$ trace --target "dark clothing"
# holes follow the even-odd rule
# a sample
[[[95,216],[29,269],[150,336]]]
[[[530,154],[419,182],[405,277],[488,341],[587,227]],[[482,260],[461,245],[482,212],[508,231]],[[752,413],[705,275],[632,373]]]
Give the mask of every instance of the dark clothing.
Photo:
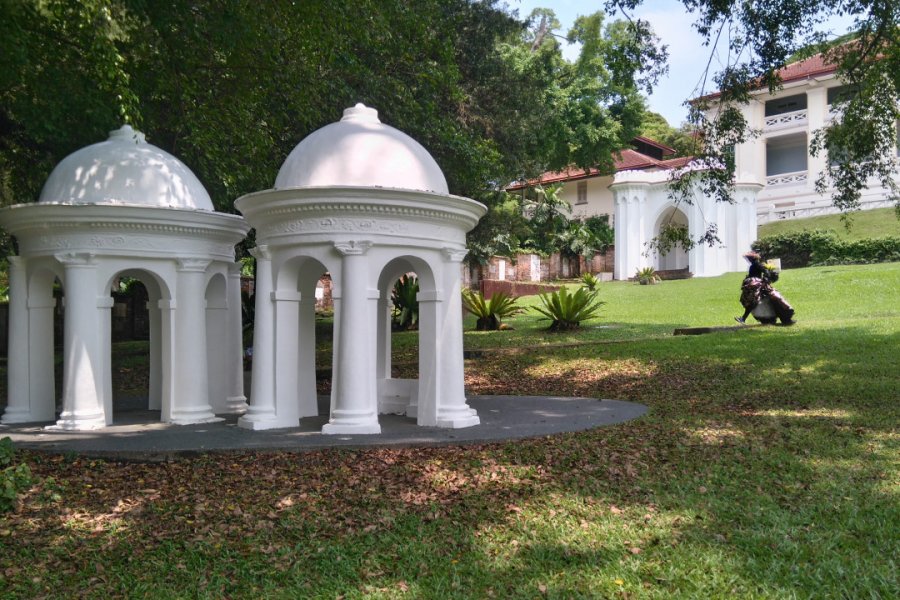
[[[748,277],[763,278],[764,274],[764,270],[760,262],[752,262],[749,268]]]

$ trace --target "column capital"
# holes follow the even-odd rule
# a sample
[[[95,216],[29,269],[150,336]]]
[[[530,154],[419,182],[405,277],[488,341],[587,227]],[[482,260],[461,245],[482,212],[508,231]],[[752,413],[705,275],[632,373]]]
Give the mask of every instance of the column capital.
[[[96,267],[96,255],[92,252],[84,252],[80,253],[72,252],[55,254],[54,258],[66,268],[91,267]]]
[[[14,268],[24,268],[26,260],[22,257],[17,255],[12,255],[7,257],[10,267]]]
[[[182,272],[205,272],[207,268],[212,261],[207,259],[194,259],[190,258],[186,259],[179,258],[177,261],[177,271]]]
[[[335,249],[343,256],[358,255],[365,255],[372,246],[374,244],[370,241],[366,240],[355,241],[357,240],[352,240],[347,242],[335,242],[334,245]]]
[[[446,260],[450,262],[459,263],[465,258],[469,251],[465,248],[461,249],[448,247],[444,247],[442,250]]]
[[[259,245],[255,247],[250,249],[249,252],[256,260],[272,260],[272,255],[270,249],[268,245]]]
[[[233,278],[235,277],[239,278],[241,275],[243,265],[239,262],[235,262],[231,263],[227,263],[228,272],[228,276]]]

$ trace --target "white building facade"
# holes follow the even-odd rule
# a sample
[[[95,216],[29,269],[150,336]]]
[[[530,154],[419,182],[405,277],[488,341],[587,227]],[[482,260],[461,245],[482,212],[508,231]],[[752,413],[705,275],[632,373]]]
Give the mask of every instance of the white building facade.
[[[772,94],[766,89],[754,91],[752,101],[740,107],[749,126],[761,134],[735,147],[736,171],[764,183],[756,201],[759,224],[779,219],[801,218],[837,212],[830,197],[816,192],[815,182],[828,165],[828,157],[822,153],[813,157],[808,149],[816,131],[825,127],[837,116],[834,105],[848,90],[836,76],[834,66],[825,63],[820,55],[789,65],[781,71],[783,87]],[[875,180],[862,193],[860,201],[862,210],[893,206],[894,202],[890,192]],[[708,113],[708,118],[714,118],[717,108],[714,103]]]
[[[742,257],[756,238],[757,228],[756,197],[763,184],[750,175],[743,175],[736,181],[733,205],[719,202],[696,191],[689,202],[676,202],[670,197],[669,184],[674,170],[688,167],[689,158],[668,159],[674,150],[645,138],[635,138],[633,149],[626,149],[617,158],[615,175],[603,175],[591,170],[571,169],[558,173],[545,173],[537,183],[544,185],[561,184],[559,197],[572,205],[572,218],[606,216],[615,233],[613,279],[623,280],[634,277],[637,271],[649,267],[659,271],[680,271],[695,277],[709,277],[745,269]],[[668,224],[685,228],[691,239],[699,239],[710,225],[715,225],[720,243],[712,246],[698,244],[689,250],[677,247],[664,254],[657,253],[648,245]],[[509,188],[513,190],[521,189],[524,185]]]

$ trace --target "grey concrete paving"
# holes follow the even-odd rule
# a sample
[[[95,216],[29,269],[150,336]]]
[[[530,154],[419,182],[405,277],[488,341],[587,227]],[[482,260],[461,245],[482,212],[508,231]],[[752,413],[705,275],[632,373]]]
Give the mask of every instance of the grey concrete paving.
[[[99,431],[70,432],[47,429],[44,424],[0,425],[0,437],[9,436],[17,447],[139,460],[163,460],[199,452],[231,450],[284,450],[299,451],[330,447],[429,446],[478,443],[543,436],[563,432],[584,430],[623,422],[642,416],[648,409],[642,405],[623,401],[588,398],[492,396],[471,396],[468,403],[479,412],[481,425],[460,429],[448,429],[416,426],[414,419],[395,415],[380,415],[381,435],[322,435],[319,430],[327,420],[328,397],[320,398],[320,416],[302,419],[298,428],[261,431],[251,431],[236,427],[237,416],[230,416],[219,422],[185,426],[159,423],[159,411],[121,411],[111,426]]]

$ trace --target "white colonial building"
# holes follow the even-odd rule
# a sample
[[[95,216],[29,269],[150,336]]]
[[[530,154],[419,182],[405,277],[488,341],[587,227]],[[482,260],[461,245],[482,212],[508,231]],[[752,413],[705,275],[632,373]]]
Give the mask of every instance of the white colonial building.
[[[816,131],[828,125],[836,116],[833,104],[848,91],[836,74],[836,69],[819,55],[787,66],[781,70],[782,88],[773,93],[763,88],[752,93],[752,101],[740,107],[750,127],[762,133],[735,148],[736,171],[766,183],[757,200],[758,220],[760,224],[777,219],[800,218],[837,212],[829,195],[819,195],[814,188],[816,180],[827,166],[829,158],[824,155],[812,156],[808,149]],[[889,191],[875,181],[861,194],[861,209],[867,209],[892,206],[894,201]],[[714,119],[717,108],[714,101],[707,115]]]
[[[623,150],[615,160],[615,174],[603,175],[594,169],[567,169],[560,172],[546,173],[537,180],[511,186],[507,189],[514,192],[527,186],[561,184],[560,197],[572,205],[572,217],[606,216],[615,232],[615,251],[613,277],[622,280],[633,277],[637,270],[650,267],[660,271],[683,271],[697,277],[715,276],[745,268],[742,257],[756,237],[756,195],[763,185],[752,177],[739,177],[736,184],[734,205],[717,202],[696,192],[689,203],[677,203],[670,197],[668,185],[674,170],[688,168],[690,158],[668,158],[675,150],[646,138],[638,137],[633,140],[631,148]],[[716,224],[721,245],[697,245],[689,252],[677,247],[665,255],[650,251],[648,244],[668,224],[685,227],[693,240],[699,238],[710,224]]]

